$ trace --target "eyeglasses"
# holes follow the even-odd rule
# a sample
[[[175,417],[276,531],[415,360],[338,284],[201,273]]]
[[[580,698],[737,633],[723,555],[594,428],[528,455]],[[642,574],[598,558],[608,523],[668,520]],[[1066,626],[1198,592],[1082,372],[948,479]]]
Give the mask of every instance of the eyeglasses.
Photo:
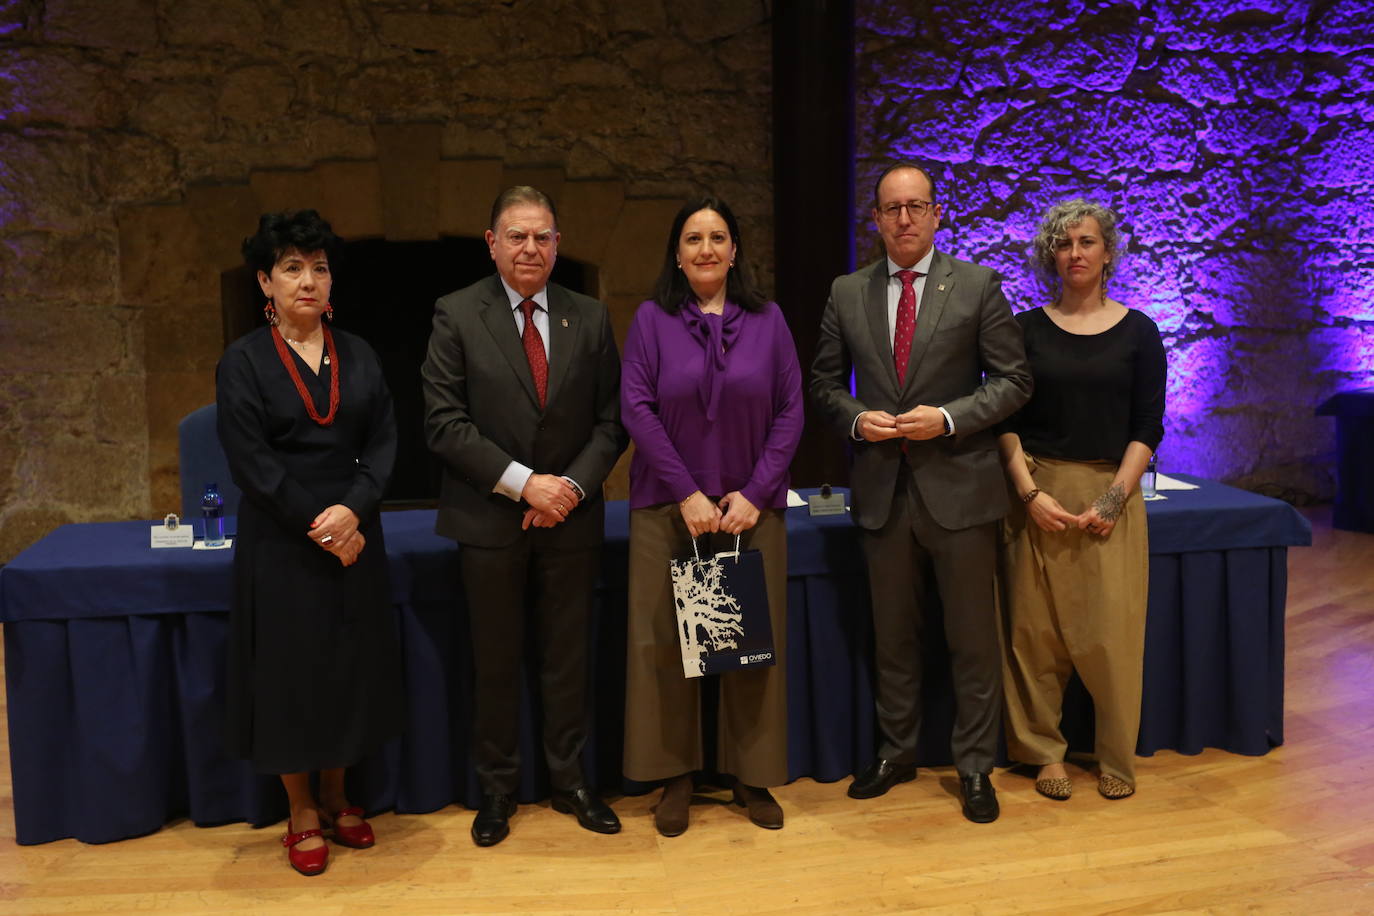
[[[910,219],[914,220],[927,214],[935,204],[931,201],[914,200],[903,203],[891,203],[878,209],[883,219],[890,221],[897,221],[900,217],[902,211],[907,210]]]
[[[511,229],[506,232],[502,238],[509,247],[516,248],[522,248],[528,239],[532,236],[537,246],[546,247],[552,244],[555,234],[552,229],[544,230],[532,234],[521,230]]]

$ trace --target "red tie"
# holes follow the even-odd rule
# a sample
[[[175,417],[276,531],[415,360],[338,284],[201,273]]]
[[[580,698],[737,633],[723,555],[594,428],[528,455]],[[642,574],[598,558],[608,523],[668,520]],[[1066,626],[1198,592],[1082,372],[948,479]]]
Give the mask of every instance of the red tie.
[[[530,367],[541,408],[546,405],[548,375],[547,358],[539,332],[533,321],[533,312],[539,306],[533,301],[525,298],[520,305],[524,318],[524,329],[522,335],[522,342]]]
[[[893,348],[895,368],[899,385],[904,384],[908,366],[916,316],[916,299],[913,282],[920,274],[911,270],[898,270],[895,275],[902,281],[902,289],[899,297],[894,334]]]

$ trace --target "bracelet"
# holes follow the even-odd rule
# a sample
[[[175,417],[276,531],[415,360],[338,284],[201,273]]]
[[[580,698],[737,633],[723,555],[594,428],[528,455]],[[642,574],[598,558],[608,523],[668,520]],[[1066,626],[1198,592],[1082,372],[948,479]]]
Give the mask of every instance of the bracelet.
[[[1028,504],[1034,500],[1041,492],[1041,490],[1037,488],[1029,491],[1025,496],[1021,497],[1024,504]]]

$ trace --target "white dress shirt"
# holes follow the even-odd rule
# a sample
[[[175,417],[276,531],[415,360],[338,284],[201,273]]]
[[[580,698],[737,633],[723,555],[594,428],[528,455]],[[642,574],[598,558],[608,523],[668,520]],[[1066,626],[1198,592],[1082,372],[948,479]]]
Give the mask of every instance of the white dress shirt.
[[[903,285],[897,272],[908,269],[914,271],[918,274],[913,283],[915,298],[915,319],[919,321],[920,308],[926,282],[934,256],[933,245],[922,258],[909,268],[904,268],[894,262],[889,256],[886,260],[888,271],[887,298],[887,320],[889,341],[894,339],[899,301]]]
[[[933,246],[911,267],[903,267],[887,256],[886,261],[888,274],[887,293],[887,318],[888,340],[894,341],[898,309],[903,283],[897,272],[903,270],[913,270],[918,274],[913,283],[913,288],[915,299],[915,319],[919,322],[919,314],[926,282],[935,253]],[[954,429],[953,419],[943,406],[937,406],[945,418],[947,429],[946,435],[953,435]],[[862,411],[855,416],[851,429],[851,437],[857,441],[862,441],[862,436],[858,435],[857,423]]]
[[[520,306],[526,298],[530,299],[538,306],[533,310],[532,318],[543,345],[546,361],[550,356],[549,317],[547,302],[547,286],[530,297],[523,296],[511,287],[502,276],[501,283],[509,299],[517,333],[523,339],[525,324],[525,316]],[[529,478],[534,473],[532,469],[512,459],[492,490],[519,503]],[[568,481],[580,498],[586,498],[583,490],[575,481],[565,476],[564,480]]]

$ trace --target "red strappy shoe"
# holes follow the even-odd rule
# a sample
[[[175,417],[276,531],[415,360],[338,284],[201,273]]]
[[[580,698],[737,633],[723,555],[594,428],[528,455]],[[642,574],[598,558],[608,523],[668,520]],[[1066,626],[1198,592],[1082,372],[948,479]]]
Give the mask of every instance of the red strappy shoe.
[[[290,819],[288,819],[288,830],[281,840],[283,846],[287,847],[289,863],[300,875],[313,876],[323,873],[327,867],[329,851],[327,845],[321,845],[318,849],[302,850],[296,848],[297,844],[311,837],[322,837],[322,829],[314,828],[297,833],[292,831]]]
[[[333,841],[341,845],[353,848],[362,849],[372,847],[375,843],[375,835],[370,825],[366,820],[362,820],[359,824],[348,826],[338,824],[338,819],[344,816],[358,816],[361,820],[364,812],[361,807],[354,806],[345,808],[333,813],[331,818],[332,836]]]

